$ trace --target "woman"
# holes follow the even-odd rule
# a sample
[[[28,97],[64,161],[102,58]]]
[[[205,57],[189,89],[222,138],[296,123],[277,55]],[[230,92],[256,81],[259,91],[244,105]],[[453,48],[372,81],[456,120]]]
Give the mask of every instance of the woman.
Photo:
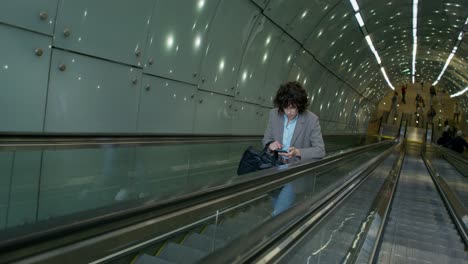
[[[276,94],[274,101],[275,108],[270,111],[268,125],[263,138],[263,145],[272,142],[268,147],[270,153],[281,150],[286,152],[278,152],[281,158],[280,162],[288,163],[300,160],[310,160],[323,158],[325,154],[324,144],[320,128],[318,117],[307,109],[309,104],[307,94],[305,90],[299,82],[290,82],[281,85]],[[295,197],[294,188],[294,184],[290,183],[283,186],[278,196],[273,198],[275,208],[272,214],[276,215],[289,208],[294,202]]]

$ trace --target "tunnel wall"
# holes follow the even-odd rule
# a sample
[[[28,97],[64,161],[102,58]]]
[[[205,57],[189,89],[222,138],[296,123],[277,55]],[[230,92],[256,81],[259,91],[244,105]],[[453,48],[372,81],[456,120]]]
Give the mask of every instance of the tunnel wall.
[[[351,65],[368,54],[348,3],[337,1],[305,4],[300,1],[201,0],[197,1],[175,0],[168,1],[148,0],[133,1],[127,0],[80,1],[64,0],[23,0],[0,3],[0,35],[2,40],[0,52],[0,84],[3,92],[0,98],[0,133],[21,133],[162,134],[227,134],[238,135],[263,133],[275,93],[280,84],[288,80],[296,80],[303,83],[309,94],[310,110],[319,115],[323,134],[364,133],[375,103],[365,86],[366,75],[356,78],[357,65]],[[338,58],[343,57],[343,52],[351,53],[348,60],[339,63]],[[373,71],[368,62],[359,69]],[[355,44],[357,49],[345,49]]]

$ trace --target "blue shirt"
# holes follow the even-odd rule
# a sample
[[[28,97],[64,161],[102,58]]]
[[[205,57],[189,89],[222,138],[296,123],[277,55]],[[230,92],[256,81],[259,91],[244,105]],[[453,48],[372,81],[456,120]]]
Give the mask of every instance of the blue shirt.
[[[298,115],[296,115],[296,117],[288,123],[288,118],[286,114],[284,114],[284,119],[283,138],[283,143],[282,141],[283,146],[282,150],[288,151],[291,144],[291,142],[294,132],[298,117]]]

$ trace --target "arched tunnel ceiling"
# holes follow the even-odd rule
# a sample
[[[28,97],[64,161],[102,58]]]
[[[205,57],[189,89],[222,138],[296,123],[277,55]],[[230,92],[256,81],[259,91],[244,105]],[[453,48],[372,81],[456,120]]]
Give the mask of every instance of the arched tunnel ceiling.
[[[310,1],[306,0],[269,0],[264,12],[304,46],[311,53],[361,94],[373,101],[378,101],[391,90],[387,84],[355,18],[353,8],[349,0]],[[374,44],[389,78],[395,88],[399,88],[402,84],[411,82],[412,57],[413,39],[412,34],[413,0],[393,0],[387,1],[357,0],[366,29]],[[437,0],[419,0],[417,33],[418,38],[415,82],[433,83],[441,72],[445,63],[456,43],[468,15],[468,1],[464,0],[443,1]],[[451,94],[462,90],[468,86],[468,42],[464,38],[459,48],[438,84],[439,87]],[[468,107],[468,100],[466,94],[458,98],[463,100],[465,107]]]

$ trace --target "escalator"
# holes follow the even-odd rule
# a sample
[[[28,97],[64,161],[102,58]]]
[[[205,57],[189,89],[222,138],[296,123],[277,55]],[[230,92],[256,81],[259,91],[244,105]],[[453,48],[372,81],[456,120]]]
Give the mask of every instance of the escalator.
[[[232,246],[224,251],[204,259],[204,263],[215,263],[221,259],[221,255],[234,251],[239,257],[230,259],[232,263],[242,263],[246,262],[257,263],[468,263],[468,243],[467,236],[468,216],[466,196],[468,181],[462,174],[466,169],[467,162],[459,159],[457,164],[464,163],[465,167],[454,167],[435,146],[417,142],[406,142],[400,151],[395,151],[344,199],[330,203],[321,210],[309,215],[303,215],[302,225],[283,232],[282,236],[275,241],[268,243],[254,253],[243,254],[241,249]],[[256,237],[262,233],[251,233],[251,237]]]
[[[461,263],[468,262],[468,254],[455,226],[426,168],[424,161],[420,158],[421,144],[409,144],[407,148],[407,156],[405,160],[387,224],[377,262],[382,263],[406,263],[410,262],[433,263]]]
[[[245,236],[272,219],[274,190],[262,195],[251,202],[220,213],[216,217],[216,223],[205,223],[195,231],[187,231],[178,239],[170,238],[168,243],[158,244],[159,248],[151,252],[137,255],[132,263],[139,264],[180,263],[195,263],[202,258],[206,256],[243,235]],[[334,164],[340,166],[331,166],[325,167],[313,173],[308,173],[303,177],[297,180],[296,183],[309,186],[297,194],[295,203],[299,204],[304,201],[311,203],[317,201],[328,193],[340,186],[349,176],[348,172],[361,166],[369,166],[365,163],[382,154],[388,147],[379,147],[351,158],[345,160],[347,161]]]
[[[187,178],[176,177],[172,180],[159,179],[157,196],[146,191],[155,182],[145,181],[131,185],[132,189],[124,195],[114,180],[109,187],[104,185],[110,178],[105,174],[108,164],[104,163],[104,182],[95,185],[111,191],[110,195],[105,193],[88,194],[74,191],[85,189],[90,177],[71,181],[70,189],[38,189],[42,192],[38,197],[51,194],[49,201],[66,206],[66,210],[48,218],[6,229],[0,232],[0,263],[26,262],[33,263],[81,263],[85,262],[136,263],[151,261],[177,263],[181,261],[180,250],[190,252],[193,263],[201,258],[271,220],[272,200],[270,193],[289,182],[303,178],[308,187],[296,196],[296,204],[305,200],[315,201],[342,185],[359,165],[374,158],[394,144],[390,141],[343,150],[338,143],[329,142],[335,152],[323,160],[309,164],[293,165],[255,173],[242,177],[232,175],[242,151],[255,140],[247,138],[229,139],[221,138],[177,141],[172,139],[157,142],[121,142],[110,148],[111,142],[87,143],[81,146],[76,142],[42,144],[25,146],[28,151],[32,149],[45,160],[51,153],[59,158],[88,158],[102,155],[106,163],[109,151],[123,148],[125,152],[132,153],[129,157],[135,157],[135,167],[129,173],[129,180],[140,180],[138,170],[149,176],[166,172],[177,172]],[[193,155],[188,166],[181,166],[169,159],[167,163],[161,162],[161,154],[180,153],[180,150]],[[73,196],[81,198],[89,196],[89,203],[76,205],[59,199]],[[138,162],[151,157],[159,162],[158,168],[147,162],[151,167],[141,167]],[[23,146],[14,145],[4,147],[19,156]],[[53,207],[42,203],[48,200],[37,200],[37,204],[53,212]],[[371,143],[373,139],[364,142],[362,137],[357,137],[356,144]],[[107,198],[105,206],[91,197]],[[352,145],[349,141],[343,140],[347,148]],[[116,164],[114,157],[111,151],[112,164]],[[36,208],[36,216],[42,214]],[[161,169],[161,164],[170,169]],[[123,160],[126,165],[133,163]],[[115,169],[122,169],[120,164]],[[182,262],[187,263],[185,256]],[[120,183],[124,186],[127,181]]]
[[[145,254],[141,254],[134,259],[133,263],[138,264],[178,263],[194,263],[217,249],[221,248],[244,232],[249,232],[262,224],[269,218],[272,211],[272,206],[271,199],[267,196],[262,196],[249,203],[242,205],[237,208],[232,208],[227,212],[223,212],[223,216],[219,222],[207,223],[203,226],[187,232],[178,239],[171,238],[160,245],[154,253],[149,252]]]

